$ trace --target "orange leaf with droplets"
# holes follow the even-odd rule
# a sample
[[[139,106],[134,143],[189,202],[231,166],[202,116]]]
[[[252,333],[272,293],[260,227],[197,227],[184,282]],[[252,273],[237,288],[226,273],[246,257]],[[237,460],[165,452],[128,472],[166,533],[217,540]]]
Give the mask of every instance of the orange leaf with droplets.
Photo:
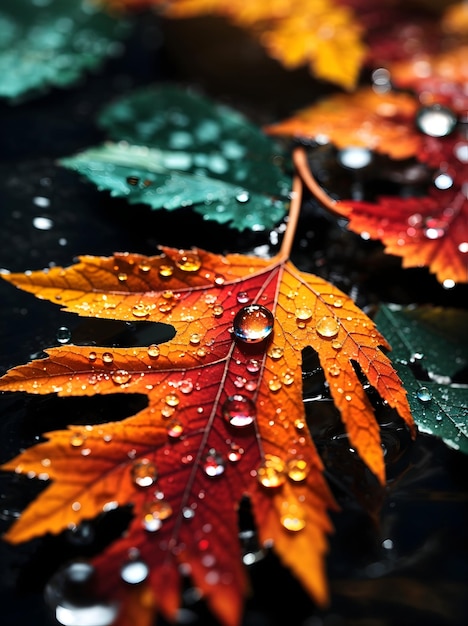
[[[331,392],[355,448],[380,481],[384,482],[384,462],[378,426],[357,370],[361,370],[370,383],[413,429],[413,424],[404,390],[382,347],[389,347],[370,319],[347,296],[321,278],[301,272],[282,255],[268,260],[233,254],[222,256],[200,250],[182,251],[164,247],[160,255],[117,254],[109,258],[85,256],[69,268],[3,276],[7,280],[38,297],[48,299],[79,315],[121,320],[163,322],[175,327],[175,337],[167,343],[138,348],[105,348],[68,345],[47,350],[47,357],[10,370],[0,381],[1,390],[70,396],[137,393],[147,396],[147,407],[120,422],[81,426],[45,433],[46,440],[18,455],[2,468],[34,476],[47,472],[51,482],[6,534],[15,543],[49,532],[56,533],[118,506],[132,505],[133,519],[126,533],[95,559],[103,594],[128,596],[121,578],[131,580],[131,569],[137,559],[148,566],[149,604],[173,619],[180,604],[181,575],[189,574],[223,624],[238,625],[247,584],[237,537],[237,507],[244,496],[250,499],[261,543],[272,547],[320,605],[327,601],[324,561],[330,524],[326,511],[335,506],[323,476],[323,468],[311,438],[304,428],[300,350],[309,345],[317,351]]]
[[[319,143],[330,142],[342,149],[350,146],[365,147],[397,159],[403,159],[413,156],[419,152],[421,144],[421,134],[413,124],[415,115],[420,105],[413,97],[407,94],[394,92],[378,93],[370,88],[363,88],[352,94],[336,94],[300,111],[290,118],[267,127],[266,131],[270,134],[318,141]]]
[[[290,70],[306,65],[317,78],[333,82],[347,89],[354,88],[367,51],[362,40],[362,29],[352,10],[332,0],[256,0],[249,2],[241,0],[145,0],[102,0],[105,5],[121,7],[148,6],[159,8],[164,16],[172,18],[187,18],[205,15],[216,15],[228,19],[235,25],[245,29],[264,46],[268,54]]]

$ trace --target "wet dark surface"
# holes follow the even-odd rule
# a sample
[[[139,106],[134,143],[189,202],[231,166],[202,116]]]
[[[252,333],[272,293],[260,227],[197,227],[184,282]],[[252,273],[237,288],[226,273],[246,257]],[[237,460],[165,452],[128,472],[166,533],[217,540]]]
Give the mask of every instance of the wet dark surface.
[[[331,401],[327,399],[313,353],[304,355],[307,418],[326,467],[326,474],[342,511],[333,514],[335,529],[327,562],[331,591],[330,607],[320,611],[270,552],[249,566],[253,591],[246,603],[244,626],[461,626],[468,621],[468,550],[466,529],[468,520],[467,458],[434,438],[420,434],[414,443],[400,423],[375,400],[387,454],[388,483],[383,490],[350,449]],[[107,255],[120,250],[154,255],[158,243],[183,248],[196,246],[216,252],[275,252],[278,233],[240,233],[204,220],[188,209],[167,213],[113,199],[56,165],[56,159],[103,140],[93,121],[101,106],[135,86],[167,80],[194,84],[260,122],[272,121],[329,89],[300,73],[291,76],[266,63],[277,78],[265,96],[251,75],[239,80],[243,68],[230,67],[231,82],[221,70],[207,72],[201,56],[194,65],[180,64],[181,41],[195,45],[169,27],[167,46],[154,18],[142,17],[123,57],[109,63],[101,74],[89,77],[72,90],[56,90],[41,98],[16,106],[0,103],[2,130],[0,137],[0,267],[15,271],[70,264],[78,254]],[[292,257],[301,269],[319,274],[350,294],[371,314],[380,301],[466,307],[467,287],[444,290],[426,270],[402,270],[399,258],[385,256],[379,243],[366,241],[348,231],[306,196]],[[48,579],[71,558],[93,555],[126,527],[129,511],[113,511],[77,534],[66,533],[17,546],[0,544],[2,626],[50,626],[56,623],[42,596]],[[132,324],[80,319],[1,282],[0,372],[40,355],[43,348],[58,344],[58,328],[68,327],[74,343],[129,346],[161,340],[160,329],[146,323]],[[126,417],[143,406],[140,396],[63,399],[6,394],[0,396],[1,462],[40,440],[41,433],[73,423],[94,423]],[[45,484],[9,474],[0,474],[0,524],[3,532]],[[349,173],[339,169],[332,152],[316,157],[329,173],[327,183],[338,193],[347,193],[356,182]],[[208,626],[215,623],[188,585],[180,623]],[[240,510],[240,525],[247,551],[255,550],[248,504]],[[178,36],[179,59],[174,53],[174,36]]]

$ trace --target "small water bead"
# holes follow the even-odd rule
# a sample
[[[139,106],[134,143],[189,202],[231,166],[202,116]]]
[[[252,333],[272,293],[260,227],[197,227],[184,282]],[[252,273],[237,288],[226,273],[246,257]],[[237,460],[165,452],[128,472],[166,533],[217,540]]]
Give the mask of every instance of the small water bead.
[[[206,348],[204,347],[200,347],[196,352],[197,356],[201,357],[202,358],[206,356],[208,352]]]
[[[160,529],[162,525],[162,521],[170,517],[173,511],[171,505],[164,499],[160,499],[148,503],[144,508],[142,524],[145,529],[149,532],[154,532]]]
[[[245,203],[249,201],[250,200],[250,196],[248,191],[242,190],[244,191],[240,191],[236,196],[236,200],[240,203]]]
[[[127,273],[121,272],[119,272],[117,276],[119,282],[123,282],[127,281],[128,277]]]
[[[71,339],[72,334],[70,330],[66,327],[65,326],[61,326],[57,331],[56,336],[57,340],[60,344],[64,344],[68,343]]]
[[[335,340],[333,341],[332,341],[331,345],[333,349],[338,351],[342,349],[342,342],[338,341],[339,340]]]
[[[140,487],[148,487],[154,484],[156,480],[158,475],[156,465],[148,459],[142,459],[142,460],[135,462],[132,467],[131,472],[132,478],[134,483]]]
[[[284,528],[292,532],[297,532],[303,529],[306,525],[304,513],[302,507],[297,503],[284,502],[281,509],[280,521]]]
[[[324,338],[334,338],[338,334],[340,325],[337,319],[333,317],[328,316],[324,316],[318,321],[316,326],[316,330],[319,335]]]
[[[160,350],[158,345],[156,344],[150,344],[147,349],[147,351],[148,355],[152,358],[156,358],[159,357],[160,353]]]
[[[211,477],[215,477],[220,475],[224,473],[225,469],[225,463],[223,457],[213,448],[211,448],[208,453],[205,457],[203,464],[203,468],[206,474]]]
[[[111,374],[111,378],[114,383],[119,385],[123,385],[127,383],[131,380],[132,376],[131,375],[128,371],[123,369],[118,369],[120,370],[117,370]]]
[[[199,256],[196,252],[186,251],[180,251],[179,254],[175,260],[175,263],[178,268],[185,272],[195,272],[199,270],[201,266],[201,260]]]
[[[111,352],[104,352],[102,355],[102,360],[105,364],[109,364],[113,363],[114,358]]]
[[[260,362],[255,359],[251,359],[247,362],[246,367],[247,371],[251,373],[257,373],[260,369]]]
[[[433,396],[431,392],[428,388],[423,386],[424,387],[420,387],[416,394],[419,401],[423,403],[427,403],[431,401]]]
[[[166,300],[163,300],[158,303],[158,309],[160,313],[169,313],[172,311],[173,305],[172,303]]]
[[[230,425],[236,428],[243,428],[251,425],[254,421],[256,417],[256,409],[252,399],[240,394],[235,394],[235,395],[228,397],[225,401],[222,408],[224,418]]]
[[[232,462],[237,462],[241,459],[243,454],[244,454],[244,449],[240,446],[238,444],[232,443],[231,442],[230,447],[228,454],[228,460]]]
[[[149,568],[147,564],[143,561],[139,559],[133,559],[126,562],[122,567],[120,573],[122,580],[128,584],[132,585],[136,585],[141,583],[146,580],[149,574]]]
[[[235,337],[241,341],[248,343],[258,343],[263,341],[272,333],[274,320],[273,315],[269,309],[261,305],[249,305],[240,309],[235,316],[233,323],[233,330]]]
[[[175,407],[179,404],[180,400],[177,394],[167,394],[165,398],[165,403],[171,407]]]
[[[202,337],[201,335],[197,333],[193,333],[190,337],[189,342],[193,345],[198,345],[200,342]]]
[[[247,304],[250,300],[250,298],[247,292],[243,291],[242,291],[238,293],[236,297],[238,303],[241,304]]]
[[[212,311],[214,317],[220,317],[222,316],[224,312],[224,308],[220,305],[214,305]]]
[[[170,421],[167,425],[167,430],[168,436],[174,439],[180,438],[184,431],[184,427],[180,420],[174,418],[170,420]]]
[[[161,416],[165,419],[167,419],[173,416],[175,412],[175,407],[165,406],[161,409]]]
[[[281,380],[284,385],[288,386],[294,383],[294,375],[291,371],[287,371],[282,374]]]
[[[261,485],[267,488],[276,488],[282,485],[286,481],[285,465],[282,459],[272,454],[266,454],[263,462],[257,470],[257,478]]]
[[[420,109],[416,115],[416,125],[423,133],[432,137],[444,137],[448,135],[454,130],[457,123],[457,118],[453,111],[448,108],[437,104],[425,106]]]
[[[303,306],[296,309],[295,313],[296,319],[305,322],[312,318],[312,311],[308,306]]]
[[[257,381],[255,380],[247,380],[245,384],[245,389],[248,391],[255,391],[257,388]]]
[[[282,383],[279,377],[272,377],[268,382],[268,386],[270,390],[270,391],[275,392],[279,391],[282,387]]]
[[[296,482],[300,482],[306,479],[309,470],[309,466],[307,462],[304,458],[300,457],[293,457],[287,461],[286,466],[286,471],[288,476],[292,481]]]
[[[336,308],[341,308],[343,305],[344,304],[342,299],[340,298],[336,298],[333,303],[333,306]]]
[[[149,273],[152,268],[151,264],[148,262],[142,262],[138,265],[138,269],[143,273]]]
[[[173,274],[174,268],[172,265],[166,264],[162,264],[159,268],[159,272],[160,276],[164,278],[171,277]]]
[[[328,372],[331,376],[336,377],[341,373],[341,368],[337,365],[339,364],[333,364],[328,368]]]
[[[80,447],[83,445],[86,440],[86,435],[82,433],[78,432],[73,432],[70,437],[70,445],[73,447]]]
[[[276,346],[272,345],[274,346],[271,346],[267,353],[269,357],[275,360],[278,360],[283,357],[284,351],[282,347]]]
[[[90,362],[95,362],[97,358],[97,356],[96,352],[92,351],[88,354],[88,358]]]
[[[194,385],[191,379],[184,379],[179,383],[178,388],[181,393],[185,394],[189,394],[193,391]]]
[[[224,276],[220,274],[216,274],[214,278],[214,281],[215,285],[220,286],[222,286],[225,282],[225,278]]]

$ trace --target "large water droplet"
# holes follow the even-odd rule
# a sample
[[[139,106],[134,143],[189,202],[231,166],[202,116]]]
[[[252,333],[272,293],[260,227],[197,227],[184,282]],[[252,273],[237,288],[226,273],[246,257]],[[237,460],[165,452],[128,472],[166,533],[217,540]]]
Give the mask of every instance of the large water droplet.
[[[83,561],[75,561],[59,569],[52,577],[46,586],[44,592],[45,601],[55,614],[56,621],[64,626],[81,626],[85,625],[102,626],[108,626],[114,622],[117,615],[117,605],[100,602],[93,594],[93,588],[94,568],[89,564]]]
[[[211,477],[215,477],[220,475],[224,473],[225,469],[225,463],[223,458],[213,447],[204,458],[203,468],[206,474]]]
[[[416,115],[416,123],[419,129],[424,133],[433,137],[443,137],[449,135],[454,129],[457,123],[457,118],[453,111],[446,107],[434,103],[433,105],[422,107]]]
[[[131,472],[132,478],[135,484],[141,487],[148,487],[154,484],[157,478],[157,469],[155,464],[148,459],[142,459],[142,460],[135,462],[132,467]]]
[[[114,358],[111,352],[104,352],[102,355],[102,361],[106,364],[110,364],[113,362]]]
[[[65,326],[61,326],[57,331],[56,336],[57,340],[60,344],[64,344],[68,343],[71,339],[72,334],[70,330],[66,327]]]
[[[280,486],[284,483],[286,478],[285,469],[285,465],[282,459],[272,454],[265,454],[264,460],[257,470],[257,478],[261,485],[268,488],[275,488]]]
[[[111,376],[113,382],[118,385],[123,385],[127,383],[131,380],[131,375],[128,371],[123,369],[119,369],[112,373]]]
[[[419,400],[424,403],[429,403],[432,399],[432,392],[426,387],[424,386],[419,388],[416,395],[417,395],[418,400]]]
[[[180,270],[187,272],[195,272],[199,270],[201,266],[201,260],[199,256],[196,252],[186,251],[180,251],[178,255],[175,260],[175,263]]]
[[[274,320],[273,315],[269,309],[261,305],[249,305],[239,310],[236,315],[233,322],[233,330],[235,337],[241,341],[248,343],[257,343],[263,341],[272,333]]]
[[[319,320],[316,325],[316,330],[319,335],[324,338],[334,338],[338,334],[339,328],[339,323],[337,319],[329,316],[325,316]]]
[[[243,428],[250,425],[254,422],[256,415],[256,411],[255,406],[251,399],[241,394],[236,394],[227,398],[223,405],[223,416],[230,425],[237,428]]]

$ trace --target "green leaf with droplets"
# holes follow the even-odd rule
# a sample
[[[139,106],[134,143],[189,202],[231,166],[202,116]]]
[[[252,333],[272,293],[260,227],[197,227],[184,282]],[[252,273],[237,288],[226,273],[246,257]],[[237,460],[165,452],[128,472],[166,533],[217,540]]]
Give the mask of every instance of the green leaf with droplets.
[[[206,219],[228,224],[239,230],[259,230],[270,229],[282,219],[288,207],[291,179],[283,171],[284,156],[272,140],[240,114],[192,92],[169,86],[141,89],[107,107],[99,117],[99,123],[112,141],[61,160],[61,164],[84,175],[102,190],[107,190],[114,196],[125,197],[130,204],[144,203],[155,209],[163,208],[171,210],[190,205]]]
[[[466,369],[468,365],[468,312],[455,309],[445,309],[427,306],[402,308],[394,305],[381,307],[375,320],[380,330],[392,347],[391,357],[406,390],[413,416],[419,430],[441,438],[449,446],[468,454],[468,386],[466,382]]]
[[[12,100],[18,100],[37,95],[51,87],[63,87],[75,83],[85,71],[97,69],[107,57],[114,56],[120,49],[119,40],[129,31],[129,23],[115,19],[101,11],[89,0],[4,0],[0,5],[0,97]]]

